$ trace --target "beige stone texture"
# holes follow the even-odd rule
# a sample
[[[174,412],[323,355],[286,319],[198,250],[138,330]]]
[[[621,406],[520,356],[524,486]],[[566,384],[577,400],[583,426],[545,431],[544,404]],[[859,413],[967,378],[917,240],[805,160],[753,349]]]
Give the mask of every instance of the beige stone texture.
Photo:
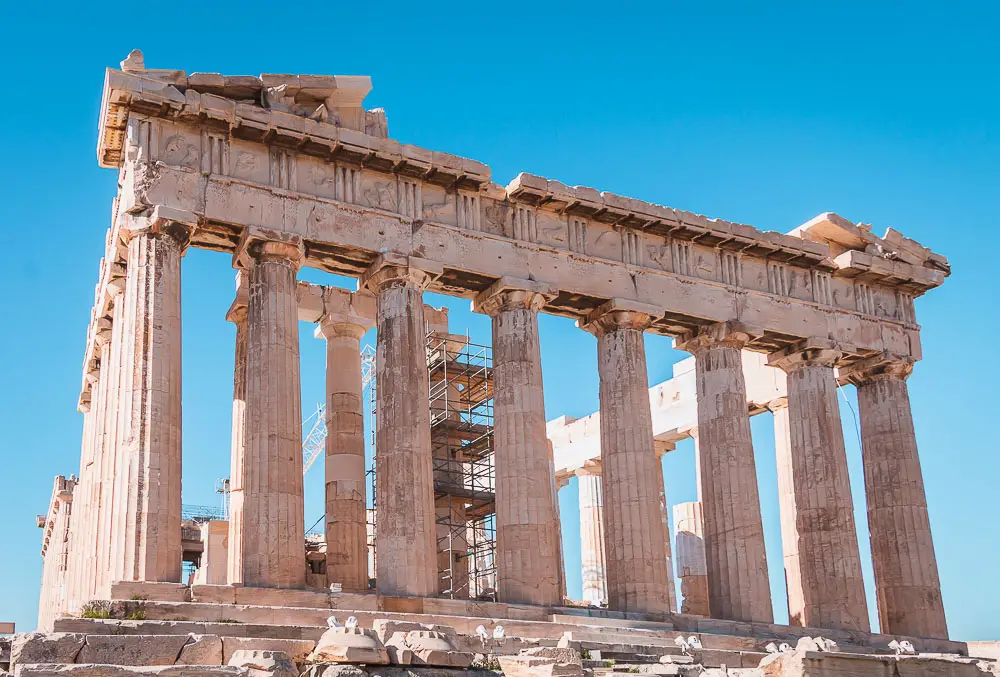
[[[385,664],[389,663],[389,656],[385,647],[375,631],[370,629],[337,627],[328,629],[319,639],[314,650],[309,656],[307,660],[314,663],[321,662]]]
[[[87,638],[85,634],[60,632],[52,633],[33,632],[15,635],[12,639],[10,650],[10,663],[12,667],[32,663],[73,663],[84,645]]]
[[[541,362],[537,313],[545,302],[548,290],[529,281],[504,278],[476,298],[475,309],[492,317],[494,449],[496,500],[496,549],[498,601],[513,603],[555,604],[562,600],[559,545],[560,532],[554,499],[552,470],[546,436]]]
[[[241,668],[241,672],[245,672],[246,677],[297,677],[299,672],[291,658],[286,652],[279,650],[252,650],[242,649],[233,653],[227,660],[228,665]]]
[[[359,283],[377,296],[376,397],[376,512],[377,588],[380,594],[430,596],[438,591],[434,513],[433,466],[430,439],[430,418],[428,404],[428,384],[422,292],[435,273],[421,268],[420,260],[381,257],[367,272]]]
[[[675,556],[677,569],[677,575],[681,582],[681,613],[703,616],[710,616],[708,577],[703,532],[703,520],[701,502],[687,502],[673,505],[676,540]]]
[[[325,469],[326,514],[325,522],[327,582],[340,583],[344,591],[368,591],[365,471],[364,453],[365,445],[360,339],[375,323],[375,298],[368,294],[343,292],[330,288],[325,301],[325,314],[316,330],[316,336],[325,338],[327,346],[326,397],[326,423],[327,427]]]
[[[632,612],[664,612],[669,610],[668,583],[663,520],[660,503],[662,469],[655,453],[650,412],[643,331],[650,324],[650,316],[628,302],[611,302],[593,315],[588,326],[597,336],[600,385],[602,462],[608,605],[610,609]]]
[[[604,531],[602,480],[599,464],[593,464],[577,470],[579,497],[582,580],[583,601],[596,606],[606,604],[608,599],[605,563],[606,551]]]
[[[242,474],[232,485],[242,496],[242,500],[231,503],[232,522],[236,525],[229,547],[240,551],[233,560],[242,562],[242,584],[260,587],[301,588],[305,585],[304,509],[302,475],[302,451],[298,321],[295,277],[301,258],[300,243],[246,239],[241,255],[248,277],[245,444]]]
[[[735,322],[721,325],[709,325],[681,338],[676,346],[695,355],[699,445],[698,464],[700,501],[702,505],[703,533],[709,588],[709,605],[713,617],[735,620],[769,622],[773,620],[755,463],[751,437],[741,351],[758,331]]]
[[[75,662],[80,663],[106,664],[136,666],[171,665],[176,662],[183,648],[188,642],[189,637],[182,635],[173,636],[155,635],[127,635],[123,636],[101,635],[88,635],[86,642],[76,657]]]
[[[188,642],[182,647],[175,664],[182,665],[223,665],[223,645],[222,638],[217,635],[200,635],[194,634],[189,636]]]
[[[780,514],[790,621],[792,625],[839,629],[869,631],[869,622],[839,408],[834,366],[842,353],[823,340],[817,339],[770,356],[770,363],[786,372],[788,388],[787,409],[777,408],[775,412],[775,428]]]
[[[878,610],[882,633],[947,638],[948,634],[920,464],[906,379],[912,371],[912,363],[885,359],[879,356],[840,373],[857,387],[868,517]]]

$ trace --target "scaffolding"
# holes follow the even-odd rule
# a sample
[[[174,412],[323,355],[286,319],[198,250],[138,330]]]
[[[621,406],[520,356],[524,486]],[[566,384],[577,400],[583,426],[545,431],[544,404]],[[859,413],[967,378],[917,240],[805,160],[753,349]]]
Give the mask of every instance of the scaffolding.
[[[450,598],[496,600],[495,523],[495,492],[493,450],[493,415],[492,352],[490,346],[472,344],[467,336],[429,333],[426,341],[429,382],[429,403],[433,462],[439,594]],[[371,576],[375,569],[375,510],[370,510],[368,527]],[[376,397],[374,378],[368,388],[373,448],[375,439]],[[371,487],[372,509],[376,507],[374,451],[372,464],[368,472]]]

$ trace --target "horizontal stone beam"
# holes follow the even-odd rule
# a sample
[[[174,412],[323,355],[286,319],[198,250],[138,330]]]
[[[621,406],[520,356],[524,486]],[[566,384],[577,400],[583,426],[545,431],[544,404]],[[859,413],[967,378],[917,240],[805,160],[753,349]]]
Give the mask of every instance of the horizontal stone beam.
[[[661,449],[671,450],[677,442],[691,436],[698,423],[695,372],[695,357],[690,357],[674,364],[674,377],[649,389],[654,438]],[[601,457],[600,438],[600,411],[575,420],[564,416],[547,422],[547,434],[553,445],[556,479],[569,478],[577,470],[598,463]],[[769,404],[787,397],[784,371],[766,365],[766,355],[743,350],[743,369],[747,390],[748,407],[752,415],[766,411]]]

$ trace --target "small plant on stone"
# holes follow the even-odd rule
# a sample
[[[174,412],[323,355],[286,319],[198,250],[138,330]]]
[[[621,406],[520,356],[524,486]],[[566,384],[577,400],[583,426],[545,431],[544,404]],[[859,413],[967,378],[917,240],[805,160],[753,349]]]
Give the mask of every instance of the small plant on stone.
[[[136,601],[123,602],[121,610],[121,617],[125,620],[130,620],[137,621],[146,620],[146,611],[145,602],[141,600]]]
[[[240,621],[234,619],[228,618],[223,618],[225,619],[220,619],[214,622],[220,623],[229,624],[240,624]]]
[[[112,606],[111,602],[104,600],[95,600],[86,603],[81,607],[80,614],[81,618],[96,619],[112,619]]]
[[[581,651],[581,658],[584,660],[589,660],[591,659],[591,655],[589,650],[585,649]]]
[[[611,668],[615,666],[617,663],[615,659],[610,659],[605,661],[605,667]]]
[[[635,665],[630,665],[629,667],[628,665],[626,672],[630,673],[637,674],[641,672],[639,666]]]

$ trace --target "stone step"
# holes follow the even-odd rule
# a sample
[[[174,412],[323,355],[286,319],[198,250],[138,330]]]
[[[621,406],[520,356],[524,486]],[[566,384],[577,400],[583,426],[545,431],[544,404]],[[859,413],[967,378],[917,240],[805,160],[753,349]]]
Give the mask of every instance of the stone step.
[[[158,666],[129,666],[98,664],[26,664],[17,667],[16,677],[244,677],[241,668],[234,666],[200,666],[180,665]]]

